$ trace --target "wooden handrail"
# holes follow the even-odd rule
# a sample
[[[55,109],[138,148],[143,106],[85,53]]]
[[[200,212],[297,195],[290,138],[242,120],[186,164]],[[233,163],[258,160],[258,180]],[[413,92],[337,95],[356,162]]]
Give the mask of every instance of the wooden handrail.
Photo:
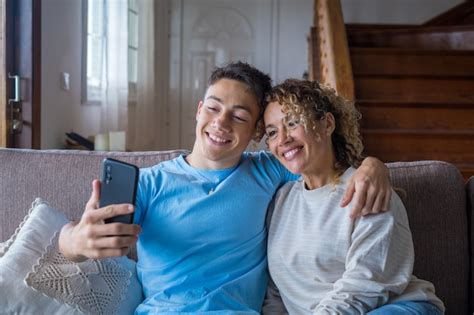
[[[332,87],[342,96],[350,100],[354,100],[354,86],[352,70],[348,45],[340,0],[314,0],[314,16],[313,27],[311,28],[309,50],[309,65],[310,63],[309,76],[309,80],[316,80]]]

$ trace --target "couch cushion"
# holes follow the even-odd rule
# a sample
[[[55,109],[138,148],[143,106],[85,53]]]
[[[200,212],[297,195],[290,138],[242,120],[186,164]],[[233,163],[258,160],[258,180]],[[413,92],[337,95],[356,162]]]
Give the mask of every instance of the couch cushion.
[[[57,243],[60,228],[68,221],[65,216],[38,198],[33,204],[29,213],[14,234],[6,243],[1,253],[0,262],[0,304],[3,312],[10,314],[114,314],[131,314],[142,301],[142,289],[137,279],[135,263],[126,257],[111,258],[98,260],[89,260],[79,263],[70,262],[59,253]]]
[[[414,275],[434,283],[437,295],[442,299],[447,309],[446,314],[467,314],[469,301],[468,290],[469,265],[468,224],[466,212],[466,201],[464,183],[462,176],[456,167],[448,163],[436,161],[417,161],[419,162],[388,163],[393,187],[403,189],[407,196],[401,196],[406,206],[414,241],[415,255]]]

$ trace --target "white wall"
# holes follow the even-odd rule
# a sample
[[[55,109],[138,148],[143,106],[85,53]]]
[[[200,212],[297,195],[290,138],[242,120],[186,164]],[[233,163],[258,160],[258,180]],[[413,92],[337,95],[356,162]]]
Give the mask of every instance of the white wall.
[[[86,136],[98,133],[100,125],[100,108],[96,106],[81,106],[81,36],[82,22],[81,18],[82,6],[82,0],[67,1],[63,0],[42,0],[42,26],[41,34],[42,38],[41,57],[42,66],[41,111],[41,149],[64,148],[65,132],[74,131]],[[69,72],[71,90],[67,91],[60,89],[60,72]]]
[[[278,23],[271,29],[277,33],[274,44],[273,42],[275,56],[271,73],[274,83],[279,83],[289,77],[296,78],[302,78],[303,73],[308,70],[307,43],[307,36],[312,25],[313,13],[313,0],[276,0],[277,19]]]

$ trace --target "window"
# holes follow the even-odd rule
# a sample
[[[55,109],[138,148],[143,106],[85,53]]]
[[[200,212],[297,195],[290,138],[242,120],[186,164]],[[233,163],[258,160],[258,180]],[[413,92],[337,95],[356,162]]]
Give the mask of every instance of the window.
[[[100,104],[102,91],[104,87],[106,70],[105,64],[106,52],[106,11],[105,0],[86,0],[84,3],[84,8],[83,10],[85,18],[83,22],[85,26],[84,30],[83,51],[83,82],[83,98],[82,103],[91,104]]]
[[[108,1],[118,1],[116,0],[84,0],[83,15],[83,36],[82,89],[82,103],[100,105],[103,91],[107,86],[107,44],[108,40],[107,35]],[[137,0],[128,0],[127,6],[128,56],[128,68],[127,72],[128,80],[129,100],[130,104],[135,104],[137,100],[137,76],[138,54],[138,24],[139,12]]]
[[[129,92],[129,104],[136,104],[137,100],[137,78],[138,56],[138,16],[139,12],[138,9],[137,0],[128,0],[128,70]]]

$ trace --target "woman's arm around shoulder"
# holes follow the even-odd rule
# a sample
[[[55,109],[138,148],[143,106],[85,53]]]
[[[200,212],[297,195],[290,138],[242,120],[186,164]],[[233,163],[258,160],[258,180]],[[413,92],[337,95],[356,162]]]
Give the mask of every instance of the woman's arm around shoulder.
[[[345,207],[352,201],[350,216],[352,219],[363,215],[373,214],[387,211],[388,209],[391,196],[391,187],[389,179],[389,173],[387,167],[379,160],[373,157],[366,157],[363,161],[352,177],[349,181],[345,194],[341,203],[341,207]]]

